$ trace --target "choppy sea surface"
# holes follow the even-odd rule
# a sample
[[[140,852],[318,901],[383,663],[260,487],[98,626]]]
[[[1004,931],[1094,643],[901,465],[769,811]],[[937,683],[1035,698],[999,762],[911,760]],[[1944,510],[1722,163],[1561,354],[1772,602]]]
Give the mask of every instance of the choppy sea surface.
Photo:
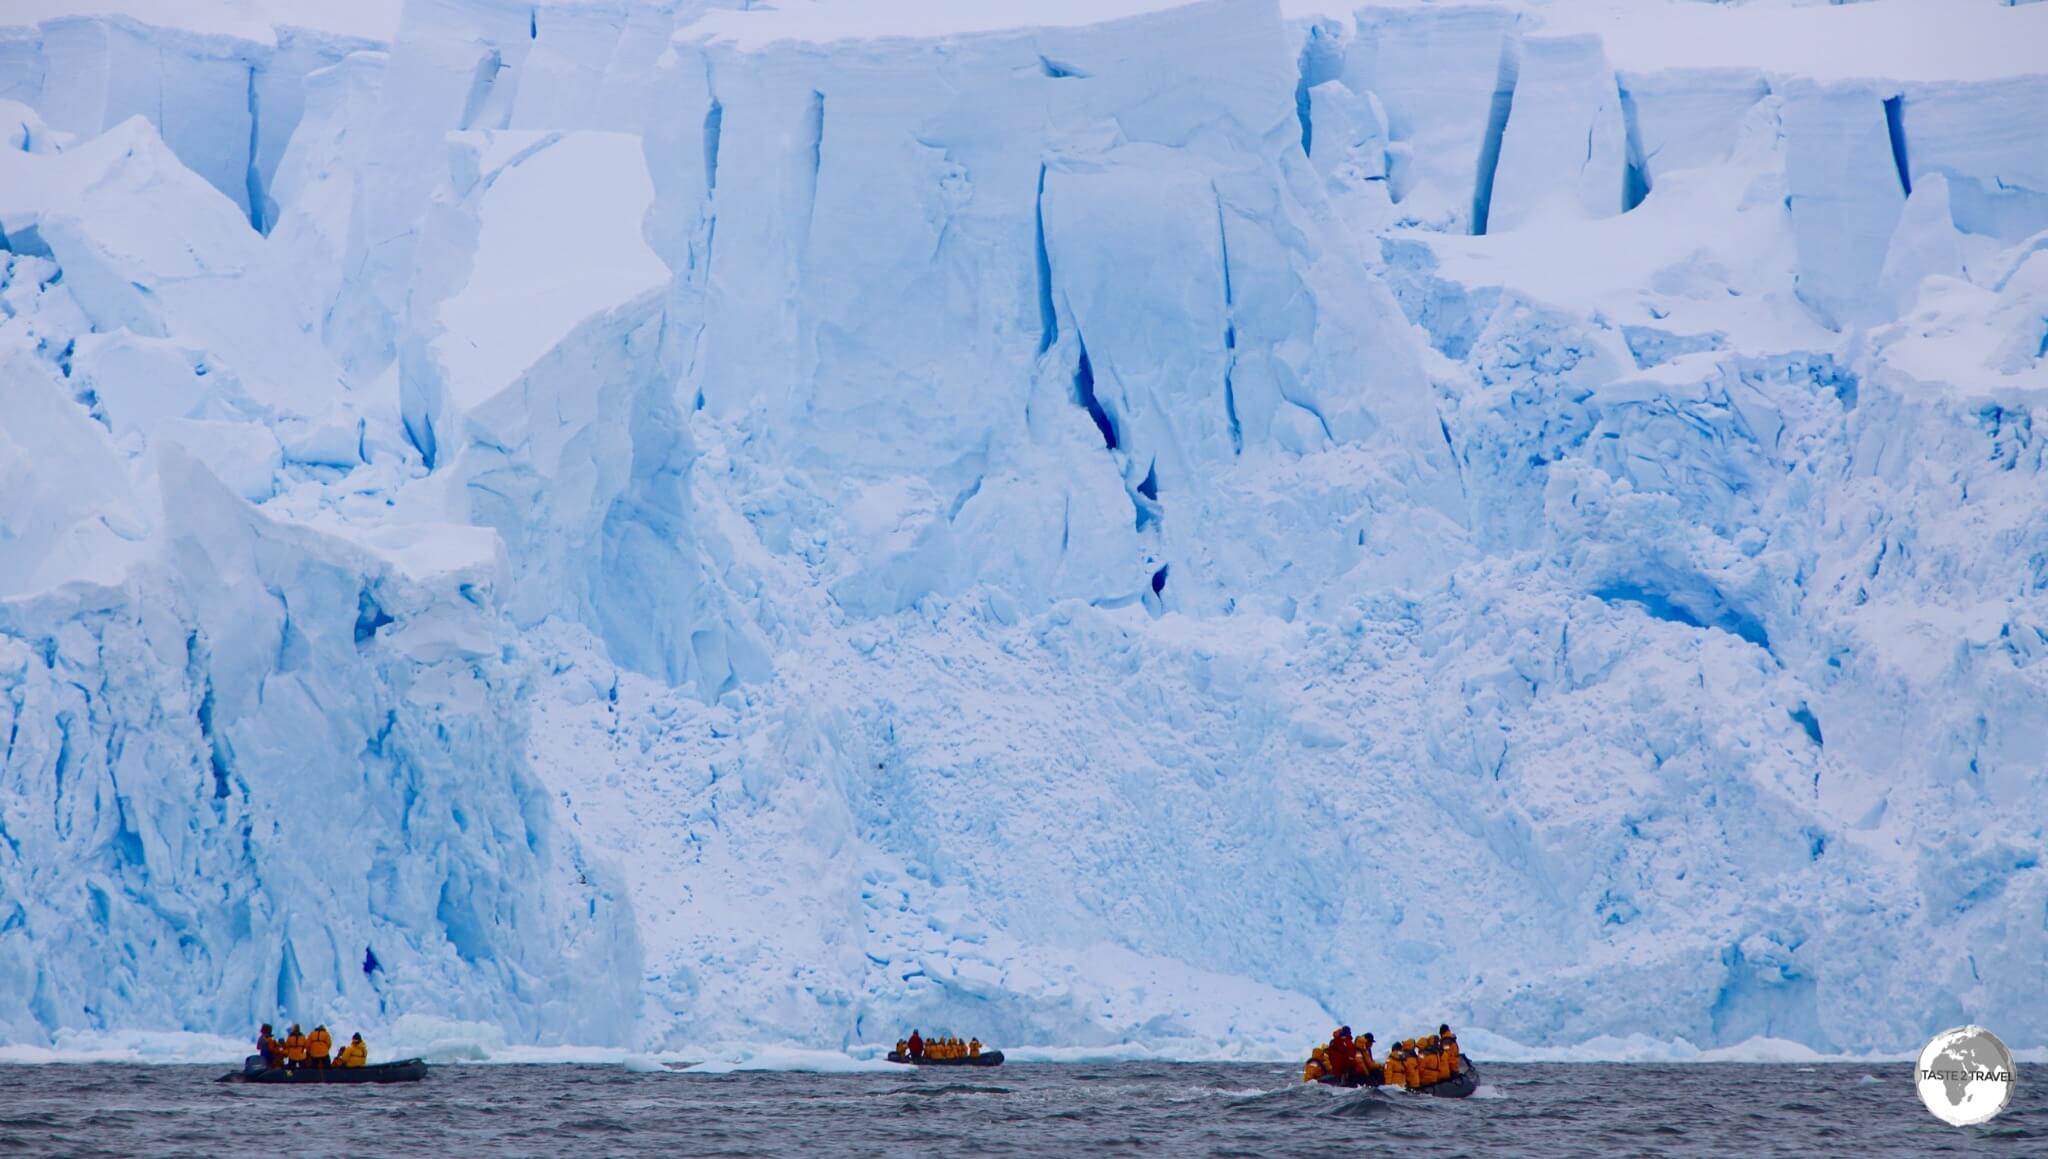
[[[87,1156],[290,1154],[297,1156],[405,1154],[539,1156],[839,1154],[1128,1155],[1337,1155],[1400,1150],[1427,1155],[1583,1156],[2048,1155],[2048,1093],[2023,1071],[2011,1109],[1982,1128],[1948,1128],[1920,1106],[1906,1064],[1746,1065],[1482,1064],[1483,1087],[1467,1101],[1301,1085],[1293,1068],[1251,1064],[1017,1064],[973,1072],[929,1069],[898,1074],[638,1073],[616,1066],[441,1065],[422,1083],[384,1086],[273,1087],[214,1083],[229,1067],[90,1065],[0,1066],[0,1154]]]

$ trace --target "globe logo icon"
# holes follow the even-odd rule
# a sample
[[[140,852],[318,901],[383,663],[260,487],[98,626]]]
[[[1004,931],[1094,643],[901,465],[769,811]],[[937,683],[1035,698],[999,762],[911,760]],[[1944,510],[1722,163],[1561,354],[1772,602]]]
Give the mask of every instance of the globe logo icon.
[[[1995,1035],[1981,1026],[1967,1025],[1938,1033],[1921,1051],[1915,1067],[1915,1084],[1921,1099],[1931,1113],[1952,1126],[1966,1126],[1984,1123],[2004,1111],[2010,1103],[2016,1083],[2013,1055]]]

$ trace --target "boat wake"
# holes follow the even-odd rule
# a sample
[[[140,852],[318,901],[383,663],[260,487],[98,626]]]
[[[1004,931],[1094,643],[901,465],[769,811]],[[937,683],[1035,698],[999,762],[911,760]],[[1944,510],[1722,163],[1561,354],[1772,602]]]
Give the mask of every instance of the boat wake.
[[[1371,1117],[1399,1112],[1400,1107],[1393,1099],[1376,1091],[1356,1091],[1322,1111],[1325,1117],[1349,1119]]]

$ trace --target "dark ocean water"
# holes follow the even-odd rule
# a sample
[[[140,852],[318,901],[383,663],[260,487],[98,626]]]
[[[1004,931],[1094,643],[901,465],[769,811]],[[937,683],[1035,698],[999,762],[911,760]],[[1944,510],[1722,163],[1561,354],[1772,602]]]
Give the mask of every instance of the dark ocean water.
[[[1955,1130],[1934,1119],[1919,1105],[1907,1065],[1481,1065],[1488,1086],[1464,1101],[1301,1086],[1291,1068],[1255,1064],[1008,1065],[968,1076],[956,1071],[856,1075],[632,1073],[613,1066],[447,1066],[412,1085],[290,1088],[215,1084],[225,1068],[90,1065],[0,1066],[0,1154],[64,1155],[541,1156],[839,1154],[862,1155],[1357,1155],[1361,1154],[1583,1156],[2048,1155],[2048,1099],[2024,1072],[2011,1110],[1985,1127]]]

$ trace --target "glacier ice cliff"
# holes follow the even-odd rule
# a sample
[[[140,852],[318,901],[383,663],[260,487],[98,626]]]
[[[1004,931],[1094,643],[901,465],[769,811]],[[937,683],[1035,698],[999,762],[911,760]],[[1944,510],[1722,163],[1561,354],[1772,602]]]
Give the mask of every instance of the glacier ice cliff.
[[[2048,1045],[2038,974],[2048,951],[2048,462],[2031,418],[2048,398],[2048,72],[2025,49],[2048,38],[2048,6],[1884,0],[1857,6],[1216,1],[753,8],[694,0],[407,0],[314,27],[113,2],[0,31],[0,1042],[114,1027],[236,1033],[259,1017],[496,1022],[511,1040],[679,1049],[745,1041],[852,1047],[947,1023],[995,1041],[1284,1055],[1331,1024],[1463,1023],[1530,1044],[1637,1035],[1716,1047],[1766,1035],[1827,1051],[1897,1050],[1962,1019]]]

